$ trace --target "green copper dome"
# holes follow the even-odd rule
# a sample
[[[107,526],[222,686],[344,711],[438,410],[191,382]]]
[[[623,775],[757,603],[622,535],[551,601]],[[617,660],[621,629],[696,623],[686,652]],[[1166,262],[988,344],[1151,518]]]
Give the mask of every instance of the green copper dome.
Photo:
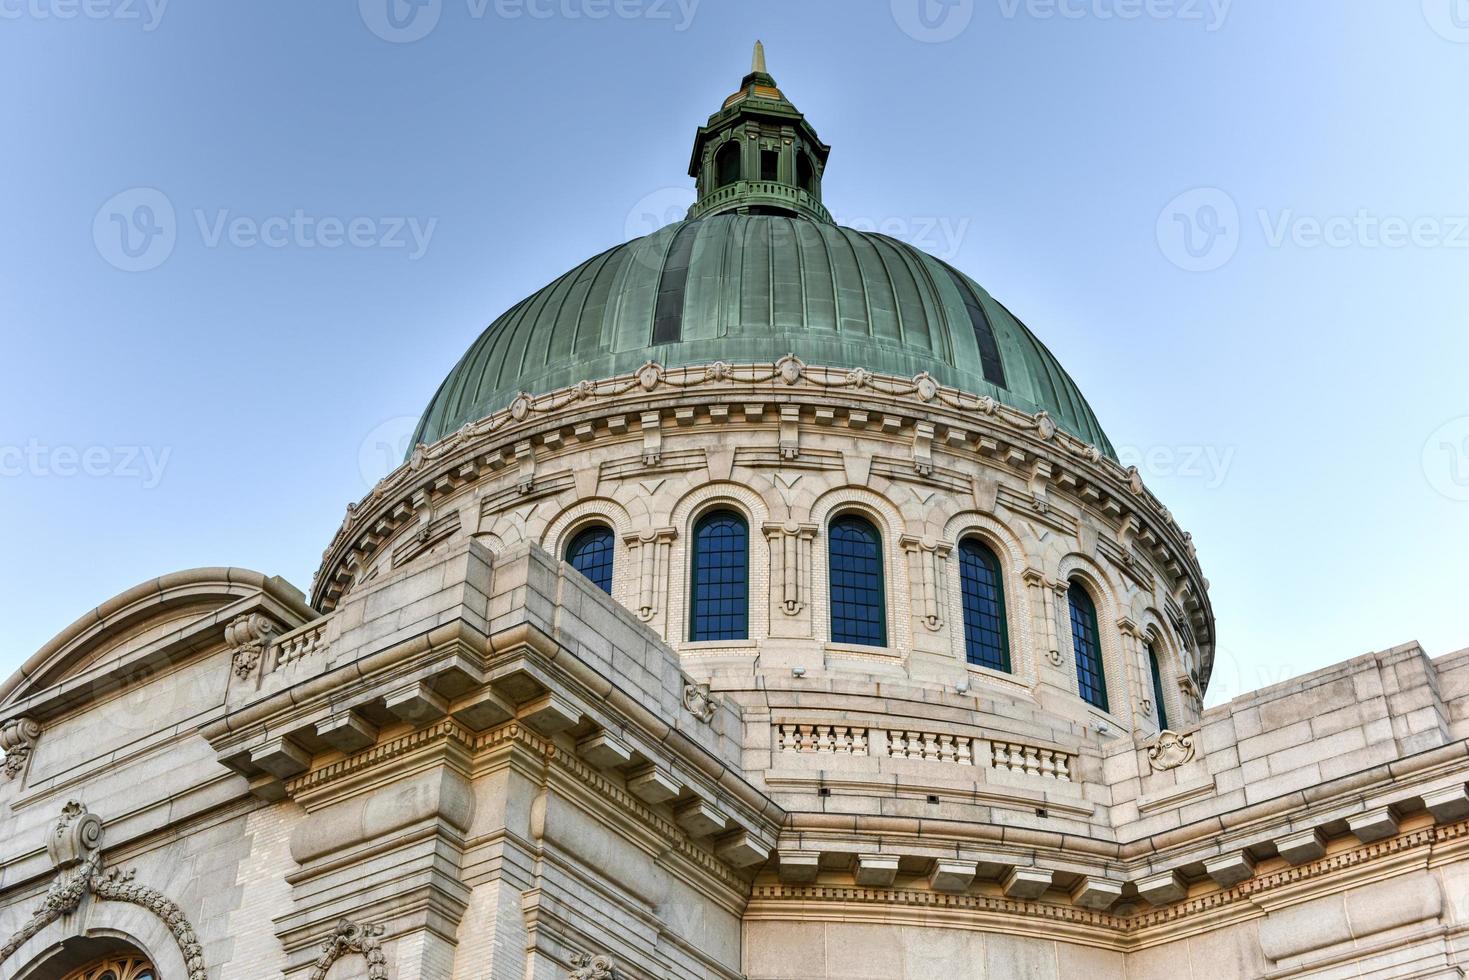
[[[506,407],[518,392],[542,393],[588,380],[632,372],[651,359],[671,368],[723,361],[770,364],[790,352],[812,365],[855,368],[908,377],[928,371],[937,381],[1032,412],[1047,410],[1061,428],[1113,455],[1109,441],[1076,385],[1037,338],[986,291],[948,265],[899,240],[803,218],[772,215],[723,214],[679,223],[612,249],[580,265],[509,310],[483,333],[447,377],[422,417],[414,442],[432,443],[462,426]]]
[[[1047,411],[1061,428],[1115,456],[1111,445],[1076,385],[1032,333],[978,285],[948,265],[898,240],[834,225],[822,203],[822,179],[830,151],[765,70],[763,51],[758,45],[751,74],[697,133],[689,170],[698,192],[688,219],[598,255],[530,296],[492,323],[449,374],[420,420],[414,443],[430,443],[506,407],[521,390],[534,394],[634,371],[650,359],[672,369],[713,363],[773,363],[790,352],[814,367],[851,368],[907,377],[927,372],[938,381],[1030,412]]]

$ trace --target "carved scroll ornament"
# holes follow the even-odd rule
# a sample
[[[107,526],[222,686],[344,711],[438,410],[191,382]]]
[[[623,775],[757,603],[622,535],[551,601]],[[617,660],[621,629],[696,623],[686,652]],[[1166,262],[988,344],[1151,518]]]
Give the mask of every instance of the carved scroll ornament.
[[[6,722],[0,728],[0,748],[5,754],[3,773],[9,779],[15,779],[23,770],[33,751],[42,730],[39,724],[29,718],[18,718]]]
[[[583,953],[574,953],[571,958],[571,963],[574,968],[569,975],[569,980],[617,980],[618,975],[613,961],[609,956]]]

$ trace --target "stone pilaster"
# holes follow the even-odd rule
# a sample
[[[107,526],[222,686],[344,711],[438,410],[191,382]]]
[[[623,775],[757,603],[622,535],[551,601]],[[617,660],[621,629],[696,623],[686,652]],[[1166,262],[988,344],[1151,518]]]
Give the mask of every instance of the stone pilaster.
[[[769,544],[770,560],[770,635],[786,637],[809,637],[813,634],[810,610],[812,585],[811,578],[813,544],[819,530],[817,525],[788,521],[767,523],[761,528]]]
[[[639,619],[650,624],[655,622],[659,614],[667,605],[669,561],[672,543],[677,533],[674,528],[667,527],[629,534],[623,539],[629,551],[630,563],[638,577],[636,611]]]
[[[903,535],[898,542],[906,556],[911,587],[912,615],[916,623],[913,633],[913,649],[940,652],[947,649],[939,634],[944,633],[948,599],[948,559],[953,547],[950,543],[912,535]]]
[[[1159,715],[1154,699],[1151,681],[1151,667],[1147,660],[1147,650],[1143,635],[1137,624],[1127,616],[1117,620],[1125,666],[1125,677],[1128,688],[1128,700],[1137,717],[1144,720],[1142,724],[1158,727]]]

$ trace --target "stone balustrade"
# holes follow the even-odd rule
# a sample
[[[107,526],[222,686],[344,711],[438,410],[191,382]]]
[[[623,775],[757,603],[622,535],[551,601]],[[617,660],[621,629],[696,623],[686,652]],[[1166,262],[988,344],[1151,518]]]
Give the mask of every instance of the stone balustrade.
[[[969,766],[988,764],[990,768],[1022,775],[1034,776],[1070,782],[1072,778],[1074,755],[1061,750],[1005,740],[989,740],[961,735],[906,729],[871,729],[861,726],[808,723],[781,723],[774,726],[774,744],[779,752],[785,754],[826,754],[914,760]]]
[[[991,742],[991,766],[996,769],[1022,774],[1070,781],[1073,756],[1062,751],[997,740]]]
[[[282,669],[308,656],[325,650],[327,645],[326,636],[326,620],[318,620],[279,637],[272,646],[270,655],[266,661],[265,672],[269,672]]]

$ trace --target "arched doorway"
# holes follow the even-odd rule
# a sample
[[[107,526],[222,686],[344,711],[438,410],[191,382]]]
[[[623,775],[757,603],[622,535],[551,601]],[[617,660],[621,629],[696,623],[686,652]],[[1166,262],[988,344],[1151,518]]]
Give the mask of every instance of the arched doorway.
[[[146,959],[135,955],[113,956],[96,962],[66,975],[65,980],[158,980],[154,966]]]

